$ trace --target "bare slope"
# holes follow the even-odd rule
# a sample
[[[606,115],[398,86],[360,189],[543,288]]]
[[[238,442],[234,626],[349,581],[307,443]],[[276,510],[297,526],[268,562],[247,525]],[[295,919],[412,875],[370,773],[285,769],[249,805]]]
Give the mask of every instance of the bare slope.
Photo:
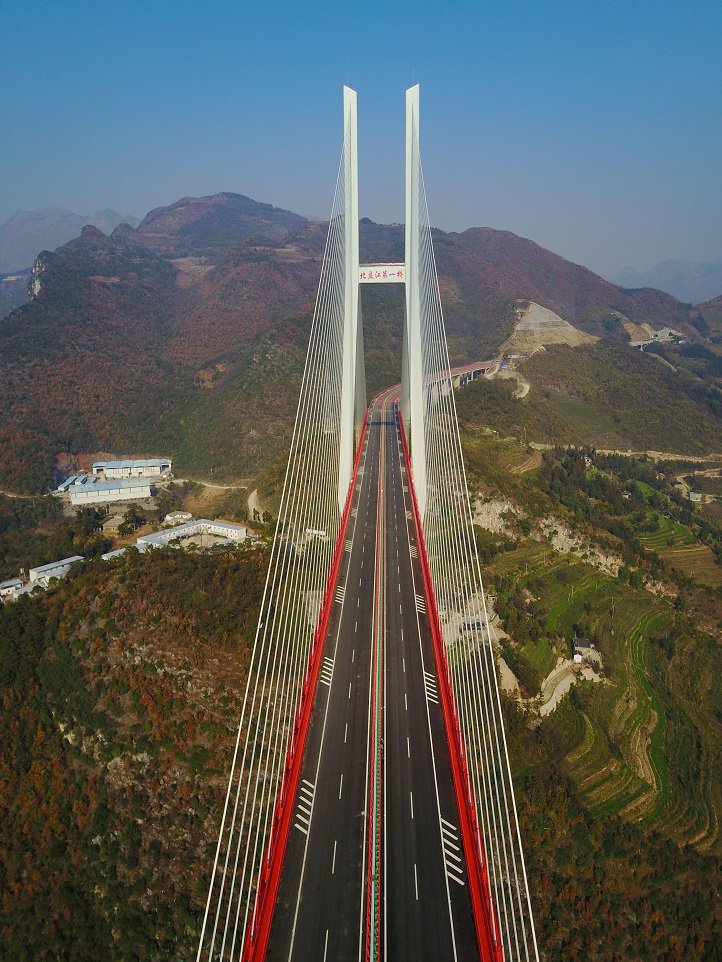
[[[579,330],[551,310],[533,302],[522,303],[516,312],[518,318],[513,333],[503,346],[504,353],[516,352],[532,354],[550,345],[563,344],[573,347],[581,345],[595,343],[596,337]]]

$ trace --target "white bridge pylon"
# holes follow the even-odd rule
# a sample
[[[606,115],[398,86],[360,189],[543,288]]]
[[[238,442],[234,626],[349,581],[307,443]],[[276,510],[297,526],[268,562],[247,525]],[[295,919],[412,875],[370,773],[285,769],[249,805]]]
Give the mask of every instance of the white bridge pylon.
[[[359,437],[366,406],[365,374],[359,286],[358,158],[357,139],[357,93],[344,85],[344,136],[343,159],[344,203],[344,300],[342,378],[341,393],[339,471],[338,495],[339,511],[343,511],[352,474],[355,449],[354,436]]]
[[[357,113],[357,93],[344,85],[344,269],[345,285],[338,500],[341,512],[344,506],[353,469],[355,441],[359,436],[367,405],[360,292],[360,283],[404,283],[406,296],[401,383],[401,410],[410,440],[412,472],[419,509],[423,519],[426,503],[426,459],[423,417],[420,258],[419,84],[406,91],[406,193],[405,263],[359,265],[359,252]]]

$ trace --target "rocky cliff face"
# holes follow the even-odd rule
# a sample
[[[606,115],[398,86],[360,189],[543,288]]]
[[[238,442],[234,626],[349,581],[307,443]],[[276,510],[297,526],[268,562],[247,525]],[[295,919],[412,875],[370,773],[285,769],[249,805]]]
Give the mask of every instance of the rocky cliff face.
[[[28,288],[29,299],[33,300],[40,294],[42,287],[42,277],[47,265],[45,257],[41,254],[36,258],[32,268]]]

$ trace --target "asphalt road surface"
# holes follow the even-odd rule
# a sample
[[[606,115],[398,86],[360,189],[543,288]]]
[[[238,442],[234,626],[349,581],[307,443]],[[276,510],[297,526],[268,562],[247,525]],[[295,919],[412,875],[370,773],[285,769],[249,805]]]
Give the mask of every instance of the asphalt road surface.
[[[267,956],[272,961],[317,962],[365,959],[369,779],[373,750],[370,729],[373,613],[376,567],[382,564],[384,655],[381,659],[383,702],[381,958],[396,961],[478,959],[478,953],[451,773],[411,511],[392,392],[387,392],[372,407],[347,534],[347,541],[329,626]],[[376,558],[377,523],[384,517],[384,552]]]

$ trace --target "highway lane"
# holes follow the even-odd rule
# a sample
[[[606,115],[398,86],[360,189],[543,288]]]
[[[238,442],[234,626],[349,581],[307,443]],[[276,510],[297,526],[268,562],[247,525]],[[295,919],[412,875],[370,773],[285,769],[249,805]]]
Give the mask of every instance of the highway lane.
[[[364,959],[369,832],[372,680],[376,561],[382,564],[383,606],[382,699],[382,956],[386,960],[467,960],[478,956],[443,720],[438,695],[434,653],[426,616],[422,581],[399,434],[393,407],[395,392],[389,390],[372,407],[347,536],[348,540],[324,651],[321,670],[267,956],[272,962]],[[376,559],[377,526],[382,516],[384,525],[383,557]],[[379,475],[381,444],[384,448],[384,475]]]
[[[372,613],[376,535],[380,415],[371,411],[347,533],[347,541],[328,630],[294,814],[267,955],[268,960],[290,960],[294,962],[361,959],[364,941],[364,901],[365,889]]]
[[[445,730],[438,691],[435,660],[428,621],[400,435],[391,398],[385,407],[385,425],[386,577],[385,734],[384,879],[385,901],[385,960],[465,960],[479,956],[468,888]]]

